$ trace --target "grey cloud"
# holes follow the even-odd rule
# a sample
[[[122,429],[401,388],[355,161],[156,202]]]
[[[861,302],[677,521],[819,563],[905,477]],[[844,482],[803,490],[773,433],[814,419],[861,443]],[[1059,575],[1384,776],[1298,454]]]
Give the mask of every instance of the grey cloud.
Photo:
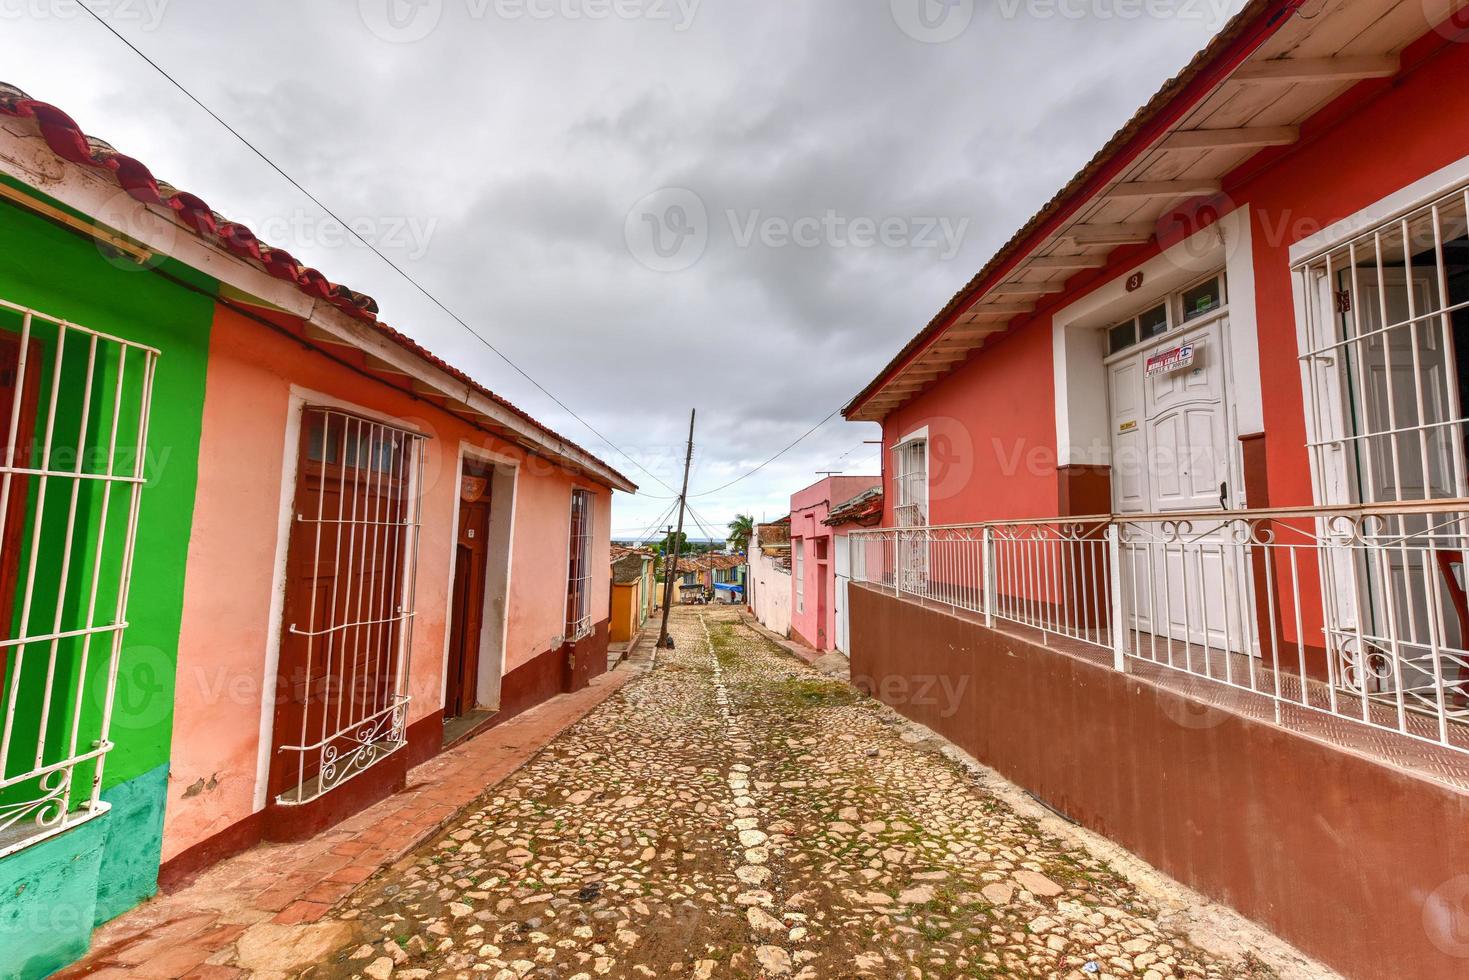
[[[1155,89],[1204,43],[1213,25],[1177,20],[1049,20],[983,3],[967,33],[947,44],[920,44],[897,29],[886,0],[703,0],[690,31],[644,22],[513,22],[470,18],[465,0],[445,0],[445,22],[419,44],[388,45],[364,28],[354,0],[331,3],[201,1],[171,4],[156,31],[119,28],[344,217],[411,217],[434,229],[423,255],[389,254],[500,348],[667,484],[676,484],[689,407],[701,410],[694,490],[713,488],[758,465],[856,392]],[[231,215],[283,215],[314,208],[96,24],[39,20],[8,23],[0,42],[8,80],[76,115],[83,125]],[[632,476],[654,495],[668,491],[558,408],[360,246],[278,241],[305,261],[380,300],[386,319]],[[969,220],[958,254],[947,261],[918,248],[737,247],[725,211],[791,219],[833,211],[849,217],[938,216]],[[834,422],[752,479],[693,503],[702,516],[721,525],[739,509],[779,517],[789,496],[830,464],[876,472],[876,426]],[[670,185],[697,191],[716,225],[704,258],[685,272],[657,273],[637,264],[622,239],[628,210],[644,195]],[[647,526],[667,502],[620,498],[614,522],[619,531]]]

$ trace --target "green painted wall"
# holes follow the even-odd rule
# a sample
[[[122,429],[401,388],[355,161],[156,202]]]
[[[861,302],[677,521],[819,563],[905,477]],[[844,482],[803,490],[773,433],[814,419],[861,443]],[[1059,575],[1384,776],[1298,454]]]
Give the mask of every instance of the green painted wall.
[[[54,838],[0,860],[0,979],[23,980],[45,976],[80,957],[87,950],[96,910],[97,884],[107,838],[105,815]]]
[[[116,746],[106,758],[101,788],[113,811],[76,830],[0,860],[0,928],[41,915],[74,924],[74,935],[63,925],[15,945],[0,930],[0,975],[37,975],[27,963],[35,957],[72,957],[85,950],[90,928],[126,910],[156,890],[172,724],[172,703],[188,546],[193,514],[206,370],[215,283],[170,262],[163,270],[204,290],[196,293],[129,261],[105,255],[90,241],[10,204],[0,204],[0,298],[161,350],[157,364],[134,568],[110,734]],[[79,335],[69,334],[60,387],[71,407],[59,414],[53,446],[105,452],[111,427],[114,380],[121,369],[125,378],[120,443],[131,439],[127,405],[139,396],[142,359],[132,353],[122,368],[104,349],[96,362],[86,444],[76,445],[88,350]],[[67,593],[74,597],[60,611],[64,625],[85,621],[94,549],[106,521],[103,567],[118,567],[128,498],[116,488],[105,506],[100,485],[88,485],[79,493]],[[84,747],[101,727],[110,643],[93,641],[82,667],[83,640],[58,643],[58,687],[85,669],[87,692],[76,734]],[[62,570],[70,486],[38,512],[31,487],[29,526],[41,519],[35,595],[54,597]],[[50,651],[43,645],[29,648],[19,677],[25,690],[38,689]],[[47,726],[48,761],[69,742],[74,720],[53,710]],[[38,428],[43,429],[57,338],[34,327],[46,367]],[[98,575],[98,609],[110,609],[119,584],[114,574]],[[48,628],[57,611],[50,599],[33,600],[32,636],[39,615]],[[80,767],[75,795],[85,800],[94,770]],[[19,333],[20,317],[0,310],[0,330]],[[44,697],[27,698],[33,731]],[[22,556],[19,604],[31,550],[28,543]],[[23,877],[30,885],[17,891],[10,886]],[[17,669],[13,651],[5,670]],[[49,874],[56,887],[40,886]]]

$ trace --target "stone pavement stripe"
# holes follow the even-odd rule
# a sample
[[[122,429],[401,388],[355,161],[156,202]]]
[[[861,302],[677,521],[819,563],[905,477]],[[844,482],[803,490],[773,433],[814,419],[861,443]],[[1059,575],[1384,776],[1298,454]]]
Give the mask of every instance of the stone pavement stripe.
[[[323,900],[343,887],[343,895],[413,849],[497,783],[513,774],[554,738],[623,688],[640,671],[626,662],[581,691],[549,700],[410,771],[408,788],[310,840],[288,845],[264,844],[204,871],[191,885],[152,900],[95,931],[90,954],[56,977],[157,977],[172,980],[188,975],[207,978],[241,976],[244,971],[222,964],[247,930],[274,918],[276,927],[319,920],[331,907]]]

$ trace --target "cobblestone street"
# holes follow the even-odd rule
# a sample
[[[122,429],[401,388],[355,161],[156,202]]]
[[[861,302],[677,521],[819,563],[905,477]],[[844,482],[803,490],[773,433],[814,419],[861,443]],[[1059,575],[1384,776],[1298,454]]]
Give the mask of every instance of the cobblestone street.
[[[710,607],[675,611],[676,652],[661,651],[655,669],[610,699],[418,851],[368,883],[329,916],[352,930],[352,939],[304,975],[315,978],[556,977],[568,980],[602,977],[1098,977],[1236,977],[1273,975],[1256,958],[1210,956],[1160,925],[1157,906],[1097,856],[1049,834],[991,794],[961,765],[901,737],[887,710],[819,674],[743,624],[733,610]]]

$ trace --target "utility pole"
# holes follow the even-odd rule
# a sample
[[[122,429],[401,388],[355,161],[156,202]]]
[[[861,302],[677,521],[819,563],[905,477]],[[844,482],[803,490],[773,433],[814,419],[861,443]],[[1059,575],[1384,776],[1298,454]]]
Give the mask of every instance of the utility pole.
[[[673,643],[668,631],[669,620],[677,570],[679,554],[682,542],[689,477],[692,457],[696,410],[692,410],[691,417],[685,467],[681,492],[679,498],[679,514],[676,533],[672,542],[673,555],[671,563],[665,553],[665,600],[660,635],[656,648],[665,649],[673,649]]]

